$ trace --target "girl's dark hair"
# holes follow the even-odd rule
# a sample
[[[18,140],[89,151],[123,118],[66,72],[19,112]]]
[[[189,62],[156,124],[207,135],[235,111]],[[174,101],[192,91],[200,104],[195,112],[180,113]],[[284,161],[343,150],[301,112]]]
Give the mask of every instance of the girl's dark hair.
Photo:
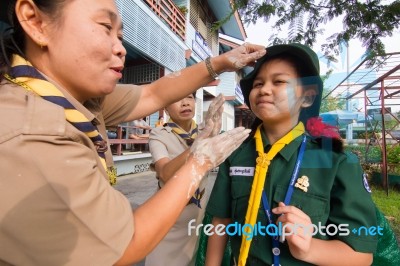
[[[3,24],[0,30],[0,82],[3,78],[3,75],[8,72],[11,66],[12,55],[17,54],[25,58],[24,53],[26,47],[26,43],[25,34],[23,29],[15,13],[15,8],[16,0],[10,0],[8,4],[6,17],[1,17],[0,19]],[[40,10],[51,18],[59,17],[61,11],[65,4],[66,0],[32,0],[33,2]]]

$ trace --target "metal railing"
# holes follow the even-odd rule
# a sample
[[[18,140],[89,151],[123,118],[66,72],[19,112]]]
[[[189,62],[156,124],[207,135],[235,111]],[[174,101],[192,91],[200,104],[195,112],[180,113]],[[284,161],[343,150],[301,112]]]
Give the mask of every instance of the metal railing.
[[[143,0],[153,10],[156,15],[158,15],[167,26],[184,41],[185,39],[186,24],[186,20],[185,16],[172,0]]]

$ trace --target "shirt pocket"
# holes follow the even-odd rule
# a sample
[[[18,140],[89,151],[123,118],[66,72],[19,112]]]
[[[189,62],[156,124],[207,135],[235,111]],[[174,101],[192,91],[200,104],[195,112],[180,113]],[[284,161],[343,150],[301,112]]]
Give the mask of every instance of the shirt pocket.
[[[232,217],[234,221],[243,222],[246,214],[248,203],[252,185],[253,179],[247,176],[236,176],[232,178],[231,190],[232,202]]]
[[[310,193],[301,191],[295,188],[289,205],[294,206],[298,208],[308,215],[312,221],[313,224],[318,224],[318,222],[325,224],[329,213],[328,209],[328,201],[326,198]],[[283,202],[286,194],[287,188],[282,186],[277,186],[273,199],[274,203],[274,206],[277,206],[279,202]]]

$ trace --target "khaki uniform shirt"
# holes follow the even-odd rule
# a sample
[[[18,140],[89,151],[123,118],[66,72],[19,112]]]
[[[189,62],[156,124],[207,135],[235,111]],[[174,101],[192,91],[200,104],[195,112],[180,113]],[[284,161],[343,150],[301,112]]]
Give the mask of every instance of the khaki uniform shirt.
[[[111,187],[105,171],[100,162],[94,145],[86,135],[67,122],[63,108],[45,100],[21,87],[4,80],[0,84],[0,241],[0,265],[112,265],[121,257],[132,237],[134,231],[132,211],[129,202],[122,194]],[[116,125],[123,121],[136,105],[140,89],[132,90],[132,87],[118,85],[113,93],[103,98],[90,101],[83,106],[58,86],[68,100],[82,113],[97,126],[104,139],[108,138],[104,125]],[[107,152],[107,163],[112,166],[112,154]]]
[[[188,233],[188,225],[191,220],[196,220],[191,223],[195,226],[199,223],[201,223],[206,203],[205,192],[200,201],[201,208],[192,203],[187,205],[182,212],[178,219],[168,233],[152,252],[146,258],[145,266],[167,266],[174,265],[178,266],[189,265],[194,258],[196,247],[198,237],[193,232],[190,236]],[[178,156],[189,148],[185,141],[173,132],[170,126],[153,128],[150,134],[149,141],[149,146],[153,159],[153,163],[163,158],[168,158],[171,160]],[[203,191],[207,184],[207,178],[203,177],[198,190]],[[165,185],[159,180],[161,186]]]
[[[377,236],[362,234],[358,235],[351,230],[364,227],[373,227],[377,225],[374,203],[371,198],[370,191],[358,159],[354,154],[332,152],[330,141],[323,142],[322,149],[315,141],[308,139],[306,148],[299,172],[298,177],[307,176],[309,181],[306,191],[295,187],[290,204],[300,209],[308,215],[314,225],[329,226],[329,232],[322,228],[314,237],[322,239],[337,239],[345,243],[358,252],[374,253],[377,245]],[[255,163],[257,156],[254,139],[252,138],[241,145],[220,167],[206,210],[215,217],[228,218],[242,226],[245,224],[245,218],[251,189],[254,177]],[[271,208],[276,208],[279,202],[283,202],[296,161],[302,137],[298,137],[279,152],[272,161],[268,169],[264,187]],[[271,265],[273,261],[271,236],[256,234],[253,237],[246,265],[256,266],[261,265]],[[280,264],[285,265],[309,265],[296,259],[291,255],[287,242],[280,244]],[[233,255],[237,262],[242,238],[237,233],[230,237]],[[256,221],[265,226],[269,225],[261,202]],[[271,147],[263,131],[262,136],[265,152]],[[338,230],[340,224],[347,224],[348,234],[340,235],[345,230]],[[278,218],[273,214],[273,222]]]

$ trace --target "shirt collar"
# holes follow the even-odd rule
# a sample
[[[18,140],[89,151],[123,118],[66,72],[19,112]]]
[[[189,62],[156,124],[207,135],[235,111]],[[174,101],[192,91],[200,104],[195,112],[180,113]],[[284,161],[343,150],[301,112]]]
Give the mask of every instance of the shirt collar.
[[[298,151],[300,144],[301,146],[302,137],[305,135],[301,135],[295,139],[281,150],[279,152],[280,155],[288,162],[293,155]],[[271,145],[266,135],[265,134],[264,129],[261,130],[261,135],[264,147],[265,152],[267,152],[270,150],[271,146]]]

